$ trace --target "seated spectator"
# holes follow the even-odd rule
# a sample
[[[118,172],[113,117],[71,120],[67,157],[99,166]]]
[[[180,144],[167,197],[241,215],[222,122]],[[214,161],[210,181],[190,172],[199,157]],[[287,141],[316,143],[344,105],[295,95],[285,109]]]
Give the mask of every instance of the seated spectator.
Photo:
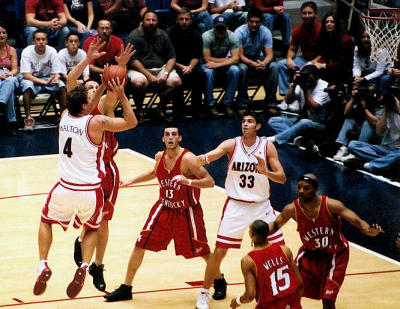
[[[16,116],[14,107],[15,97],[15,91],[19,86],[18,80],[16,76],[18,72],[17,56],[15,48],[7,44],[8,33],[7,32],[6,25],[2,22],[0,22],[0,111],[6,116],[8,124],[8,131],[15,136],[17,128]]]
[[[116,64],[115,56],[119,56],[121,52],[121,46],[123,42],[120,38],[112,34],[113,32],[112,22],[107,19],[101,19],[98,23],[97,29],[98,35],[92,36],[85,40],[84,46],[83,48],[86,53],[90,45],[94,40],[99,40],[107,43],[104,48],[104,50],[106,53],[102,56],[92,61],[89,66],[91,78],[95,80],[100,84],[101,82],[100,74],[102,74],[104,70],[104,66],[107,64],[113,65]]]
[[[225,17],[227,21],[228,27],[232,32],[238,27],[246,23],[246,18],[247,12],[244,12],[244,7],[245,9],[246,4],[244,0],[240,0],[236,1],[236,0],[230,1],[232,0],[208,0],[208,8],[210,12],[213,19],[217,17],[217,16],[221,14]]]
[[[350,35],[342,33],[339,21],[335,13],[329,12],[323,17],[321,29],[318,42],[318,46],[319,54],[312,62],[320,71],[321,78],[329,82],[340,81],[347,84],[351,78],[351,72],[353,64],[353,41]]]
[[[312,60],[318,56],[317,45],[318,47],[318,39],[321,28],[321,22],[316,20],[317,8],[316,2],[311,1],[303,3],[301,7],[301,15],[303,22],[295,27],[293,31],[286,59],[279,61],[278,64],[279,71],[278,80],[279,94],[284,97],[289,87],[289,81],[295,72],[301,68],[305,63]],[[289,108],[286,102],[283,102],[277,106],[280,110],[285,110]],[[295,112],[296,112],[298,107],[294,106],[288,109]],[[301,50],[302,55],[296,56],[298,49]]]
[[[50,45],[57,46],[63,46],[69,31],[68,27],[66,26],[67,22],[64,6],[62,0],[26,0],[25,4],[26,26],[24,30],[24,34],[27,40],[27,44],[31,45],[33,41],[33,33],[39,29],[47,33]]]
[[[61,69],[56,50],[52,47],[47,45],[47,33],[41,30],[37,30],[33,35],[33,40],[34,44],[27,47],[22,51],[20,71],[23,76],[21,83],[21,90],[22,90],[26,116],[24,130],[27,131],[32,131],[34,128],[34,119],[31,117],[30,110],[32,99],[38,94],[43,92],[55,95],[60,106],[61,112],[66,108],[66,90],[64,82],[60,80],[60,75]]]
[[[238,65],[239,59],[239,45],[237,37],[234,33],[227,29],[227,24],[224,16],[220,15],[214,19],[214,28],[202,34],[203,44],[203,51],[204,63],[201,67],[206,76],[205,98],[210,112],[212,116],[217,116],[218,112],[216,108],[216,103],[213,94],[213,90],[217,79],[226,81],[225,93],[221,103],[222,111],[229,115],[233,115],[232,105],[237,88],[240,72]]]
[[[184,101],[183,92],[184,88],[192,90],[191,97],[192,117],[198,117],[201,111],[202,97],[205,81],[205,77],[204,73],[200,68],[199,61],[202,56],[203,43],[201,36],[192,26],[192,15],[189,8],[182,8],[178,13],[176,23],[168,31],[169,36],[176,53],[176,61],[175,68],[182,81],[182,85],[177,96],[177,102],[175,118],[180,119],[184,114]]]
[[[262,25],[263,14],[258,8],[253,8],[248,12],[247,19],[247,23],[234,30],[239,42],[239,53],[240,61],[239,65],[240,73],[240,78],[238,88],[238,95],[237,99],[240,111],[248,108],[248,102],[249,100],[247,91],[249,78],[255,78],[260,79],[263,84],[265,92],[265,106],[276,102],[276,97],[278,70],[277,64],[273,61],[273,45],[272,34],[268,28]]]
[[[79,35],[80,41],[80,45],[84,47],[84,42],[89,36],[98,34],[96,33],[98,32],[92,29],[94,18],[93,2],[90,0],[64,0],[64,7],[70,33],[75,33]]]
[[[175,14],[180,11],[181,7],[186,7],[190,9],[192,14],[192,20],[193,25],[201,34],[208,30],[212,28],[213,24],[213,21],[208,11],[207,12],[208,4],[208,0],[171,0],[171,8]]]
[[[66,82],[68,73],[79,63],[86,58],[86,52],[79,48],[80,44],[78,35],[75,33],[70,33],[68,36],[65,44],[66,48],[62,49],[58,52],[59,62],[60,60],[61,76],[63,81]],[[87,66],[83,72],[81,79],[77,79],[80,84],[85,80],[89,79],[89,66]]]
[[[382,141],[380,145],[368,144],[370,143],[359,141],[351,141],[349,144],[349,151],[357,157],[356,159],[350,159],[344,162],[345,166],[352,168],[362,168],[373,173],[382,174],[391,178],[392,177],[399,179],[399,175],[393,175],[390,168],[400,160],[400,102],[396,96],[388,95],[383,98],[384,106],[383,112],[376,125],[376,130],[379,135],[382,135]]]
[[[323,90],[329,85],[326,81],[321,80],[318,76],[318,69],[313,65],[305,65],[300,72],[296,73],[294,80],[286,94],[285,101],[289,103],[296,101],[300,101],[300,116],[288,118],[284,117],[273,117],[269,119],[268,124],[277,134],[266,139],[279,145],[287,143],[290,139],[301,135],[304,130],[323,131],[326,129],[325,123],[328,113],[329,94]]]
[[[367,82],[370,84],[374,84],[379,86],[381,77],[390,66],[390,63],[386,57],[382,57],[379,61],[370,61],[371,49],[371,40],[369,35],[365,30],[356,40],[356,45],[354,51],[353,70],[353,80],[356,85]]]
[[[181,86],[182,82],[179,76],[174,69],[176,61],[176,57],[174,48],[166,32],[158,28],[158,16],[154,11],[147,10],[142,17],[142,24],[130,33],[126,41],[135,47],[136,52],[131,59],[128,75],[132,84],[133,90],[133,95],[137,110],[135,114],[138,115],[138,120],[143,120],[143,112],[142,107],[146,89],[151,85],[153,89],[159,93],[160,97],[160,102],[157,111],[158,116],[162,119],[165,119],[165,107],[170,98],[169,94]]]
[[[288,13],[284,10],[283,0],[250,0],[248,6],[257,8],[261,10],[264,14],[264,19],[263,23],[271,32],[275,29],[279,29],[281,33],[282,37],[282,45],[281,49],[283,57],[285,57],[289,47],[291,32],[291,26],[290,17]]]
[[[145,0],[99,0],[99,3],[102,10],[103,16],[105,18],[112,21],[114,24],[114,33],[118,35],[131,32],[131,31],[139,26],[140,21],[143,14],[147,9]]]
[[[349,153],[347,146],[351,140],[356,140],[364,142],[370,142],[376,139],[375,132],[375,127],[382,112],[383,107],[381,105],[382,97],[376,99],[376,91],[365,86],[359,89],[354,85],[351,97],[346,104],[344,111],[345,120],[335,142],[341,146],[333,158],[334,160],[343,162],[355,156]]]

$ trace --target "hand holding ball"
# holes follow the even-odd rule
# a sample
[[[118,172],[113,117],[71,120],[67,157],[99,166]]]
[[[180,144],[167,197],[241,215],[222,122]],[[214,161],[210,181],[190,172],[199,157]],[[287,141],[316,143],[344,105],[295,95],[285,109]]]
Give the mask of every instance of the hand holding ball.
[[[116,82],[118,77],[121,83],[125,78],[125,85],[127,81],[127,72],[126,68],[118,65],[113,65],[109,66],[106,66],[104,67],[103,78],[103,82],[108,90],[112,90],[109,85],[109,80],[110,82],[113,78]]]

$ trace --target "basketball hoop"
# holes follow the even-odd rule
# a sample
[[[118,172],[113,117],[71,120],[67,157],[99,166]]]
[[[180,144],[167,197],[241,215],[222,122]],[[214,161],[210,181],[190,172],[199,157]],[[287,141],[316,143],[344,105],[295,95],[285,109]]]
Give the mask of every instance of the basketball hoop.
[[[382,61],[394,63],[398,56],[397,53],[400,40],[400,9],[365,9],[360,14],[360,18],[371,40],[371,53],[370,57],[371,61]]]

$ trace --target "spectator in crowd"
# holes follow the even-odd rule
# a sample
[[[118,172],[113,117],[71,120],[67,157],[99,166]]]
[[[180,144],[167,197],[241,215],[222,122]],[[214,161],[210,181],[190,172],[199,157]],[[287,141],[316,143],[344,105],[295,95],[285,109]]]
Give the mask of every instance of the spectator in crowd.
[[[371,53],[371,42],[369,34],[365,30],[356,40],[356,45],[354,50],[353,71],[353,81],[357,86],[363,83],[373,84],[379,86],[381,77],[390,66],[390,63],[386,57],[382,57],[379,61],[371,61],[370,57]]]
[[[143,119],[143,112],[142,107],[146,90],[150,85],[160,94],[160,103],[157,110],[158,117],[165,120],[165,107],[169,99],[169,94],[181,86],[182,82],[174,68],[176,63],[176,57],[174,48],[166,32],[165,32],[158,27],[158,16],[154,11],[147,10],[142,17],[142,24],[130,33],[126,41],[135,47],[136,52],[131,59],[128,75],[132,83],[134,100],[136,105],[139,121]]]
[[[244,12],[244,9],[247,3],[243,0],[208,0],[208,4],[209,10],[213,19],[217,17],[218,15],[222,14],[226,18],[229,29],[233,31],[238,27],[246,22],[246,18],[247,12]]]
[[[212,116],[217,116],[218,112],[216,108],[216,103],[213,95],[213,91],[216,79],[221,79],[226,81],[226,87],[224,96],[221,102],[223,112],[225,112],[229,115],[233,115],[232,105],[237,88],[240,72],[238,65],[239,59],[239,45],[237,37],[234,33],[227,29],[226,19],[222,14],[214,19],[214,28],[202,34],[203,44],[203,51],[204,63],[201,67],[206,76],[205,98]]]
[[[295,27],[293,31],[286,60],[284,59],[278,62],[279,73],[278,80],[279,94],[284,97],[289,88],[289,80],[296,70],[300,69],[305,63],[312,60],[318,56],[318,51],[317,47],[319,34],[321,29],[321,23],[316,19],[317,11],[317,7],[316,3],[312,1],[308,1],[303,3],[301,7],[301,15],[303,22]],[[288,109],[288,106],[286,102],[282,102],[278,107],[279,109],[284,110]],[[297,52],[300,47],[302,55],[296,56]],[[295,105],[292,109],[296,110]]]
[[[128,33],[134,29],[139,26],[140,21],[143,14],[147,9],[145,0],[98,0],[103,13],[104,17],[112,21],[113,21],[115,29],[114,33],[119,35],[124,33]]]
[[[188,8],[183,7],[177,14],[176,24],[171,27],[168,31],[169,36],[176,53],[176,60],[175,69],[182,81],[182,86],[179,91],[177,98],[176,112],[175,117],[179,119],[184,115],[184,101],[183,92],[184,88],[192,90],[191,96],[192,116],[196,117],[200,114],[202,101],[202,94],[205,82],[205,77],[204,73],[200,68],[199,61],[202,56],[203,43],[201,36],[192,26],[192,14]]]
[[[33,36],[34,45],[27,46],[22,52],[20,71],[23,75],[21,83],[21,88],[23,95],[23,100],[26,114],[24,130],[27,131],[33,131],[34,127],[34,119],[31,117],[30,110],[32,99],[38,94],[44,92],[55,95],[60,106],[61,112],[66,108],[66,90],[64,82],[60,78],[61,69],[56,49],[47,44],[47,33],[42,30],[36,30]]]
[[[336,139],[336,143],[340,145],[340,147],[334,156],[334,160],[343,162],[349,159],[353,159],[354,155],[349,153],[348,148],[348,143],[352,140],[356,140],[364,142],[371,142],[376,136],[375,131],[376,131],[375,127],[382,113],[383,108],[382,105],[382,96],[376,97],[375,91],[364,86],[361,89],[354,84],[351,97],[345,105],[344,113],[345,119],[342,127]]]
[[[300,141],[300,134],[306,130],[323,131],[327,128],[324,123],[327,117],[327,108],[329,101],[329,94],[323,90],[329,86],[327,82],[320,79],[318,75],[318,69],[313,65],[305,65],[300,72],[296,73],[294,80],[289,89],[285,98],[286,102],[291,103],[297,100],[301,110],[299,117],[293,117],[289,118],[283,117],[273,117],[269,119],[268,124],[277,134],[266,139],[279,145],[287,143],[292,137],[297,137],[294,142],[297,146],[297,141]]]
[[[84,42],[89,36],[98,34],[96,30],[92,29],[94,18],[93,2],[90,0],[64,0],[64,7],[70,33],[78,33],[80,40],[80,45],[84,47]]]
[[[7,44],[8,33],[7,32],[6,25],[2,22],[0,22],[0,109],[6,117],[8,122],[8,131],[15,136],[17,128],[16,116],[14,107],[15,95],[15,91],[19,85],[17,77],[18,71],[17,56],[15,48]]]
[[[33,43],[33,33],[39,29],[47,33],[50,44],[54,46],[63,46],[69,31],[68,27],[66,26],[67,22],[63,2],[62,0],[52,0],[48,1],[44,0],[26,0],[25,4],[26,26],[24,30],[24,34],[27,40],[27,44],[30,45]]]
[[[329,12],[323,17],[321,29],[318,42],[319,55],[311,62],[320,70],[320,77],[328,82],[339,81],[347,83],[351,80],[351,72],[353,64],[353,49],[354,49],[352,37],[346,33],[342,33],[339,20],[334,12]]]
[[[67,38],[66,43],[65,41],[66,48],[62,49],[58,53],[58,55],[61,67],[61,76],[63,81],[66,82],[68,73],[79,63],[86,58],[86,52],[79,48],[80,44],[78,34],[74,33],[70,33]],[[89,78],[89,66],[87,66],[83,72],[82,78],[78,80],[78,83],[82,83]]]
[[[115,57],[121,55],[121,46],[123,42],[120,38],[112,34],[113,32],[113,25],[111,21],[107,19],[101,19],[98,23],[97,29],[98,35],[92,36],[85,40],[84,46],[83,48],[86,53],[90,45],[93,40],[98,40],[106,42],[106,44],[103,51],[107,52],[103,56],[92,61],[89,66],[91,78],[95,80],[100,84],[101,83],[100,74],[102,74],[104,70],[104,65],[108,64],[112,65],[117,64]]]
[[[289,47],[291,32],[291,26],[290,17],[288,13],[284,10],[283,0],[249,0],[249,7],[254,7],[260,9],[264,15],[264,19],[263,23],[271,32],[275,29],[279,29],[281,33],[282,37],[282,45],[281,49],[283,57],[285,57],[287,53]]]
[[[263,15],[259,9],[255,8],[251,8],[248,13],[247,18],[247,23],[234,30],[239,42],[239,52],[240,62],[239,66],[240,72],[240,78],[238,88],[238,96],[237,100],[239,104],[239,111],[247,108],[248,98],[247,87],[248,89],[248,79],[256,77],[262,81],[265,92],[265,105],[276,102],[276,97],[278,70],[277,64],[273,60],[273,43],[271,31],[266,27],[262,25]]]
[[[208,30],[212,28],[213,24],[213,21],[208,11],[207,12],[208,4],[208,0],[171,0],[171,8],[176,14],[182,7],[186,7],[190,9],[192,14],[193,25],[201,34]]]
[[[380,145],[376,145],[361,141],[351,141],[348,146],[349,152],[354,154],[357,158],[344,161],[345,166],[352,168],[363,168],[370,172],[387,175],[394,176],[399,180],[399,175],[391,175],[390,170],[391,166],[400,160],[400,102],[398,98],[391,94],[383,97],[384,107],[383,112],[376,125],[376,130],[378,134],[383,136],[382,141]]]

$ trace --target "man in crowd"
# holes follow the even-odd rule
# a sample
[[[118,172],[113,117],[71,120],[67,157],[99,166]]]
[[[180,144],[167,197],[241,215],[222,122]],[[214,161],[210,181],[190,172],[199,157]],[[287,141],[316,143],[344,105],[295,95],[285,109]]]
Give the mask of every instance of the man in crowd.
[[[240,26],[246,22],[246,18],[247,12],[243,11],[247,3],[243,0],[232,0],[234,1],[228,0],[208,0],[209,6],[209,10],[212,15],[212,18],[216,18],[218,15],[222,14],[226,18],[229,29],[233,31]]]

